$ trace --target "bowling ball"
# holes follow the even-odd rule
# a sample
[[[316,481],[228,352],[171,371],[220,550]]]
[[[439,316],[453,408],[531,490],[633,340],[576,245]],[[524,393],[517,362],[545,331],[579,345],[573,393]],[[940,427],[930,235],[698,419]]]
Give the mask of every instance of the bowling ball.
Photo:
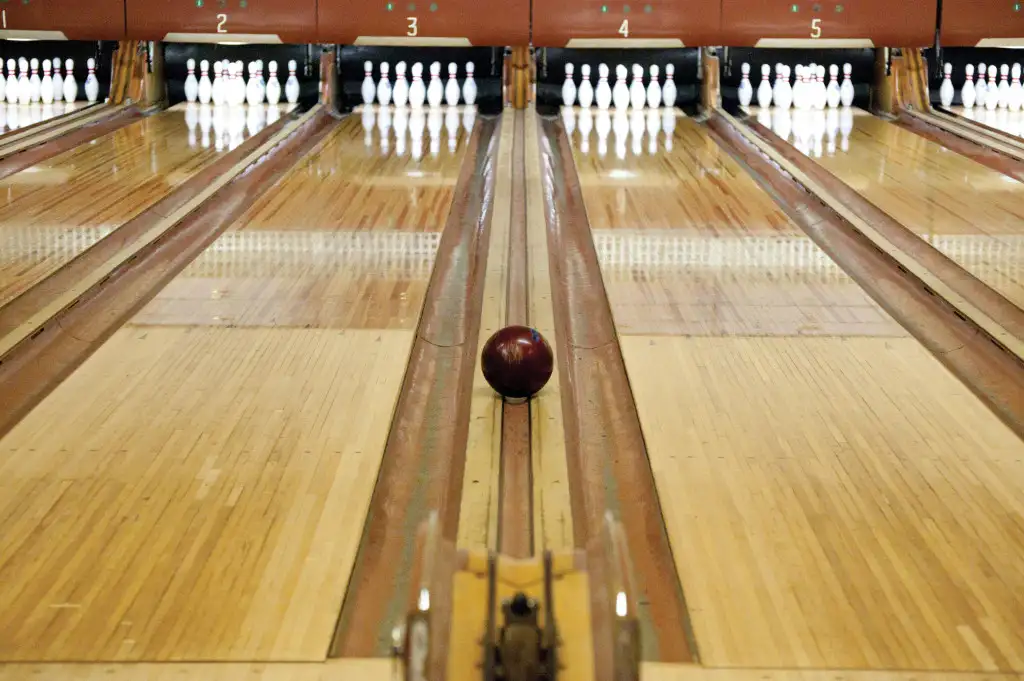
[[[541,390],[551,377],[553,370],[553,354],[550,346],[539,332],[529,327],[514,325],[497,330],[485,343],[481,357],[481,364],[484,377],[493,389],[505,398],[518,399],[527,398]]]

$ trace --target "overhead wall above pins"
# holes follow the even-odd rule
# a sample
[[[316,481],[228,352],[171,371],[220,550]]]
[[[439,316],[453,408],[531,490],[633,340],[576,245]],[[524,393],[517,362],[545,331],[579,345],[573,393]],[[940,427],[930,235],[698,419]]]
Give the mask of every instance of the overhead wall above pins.
[[[81,0],[21,0],[17,2],[0,2],[0,39],[11,40],[116,40],[125,38],[124,0],[90,0],[87,8],[83,8]]]
[[[954,47],[1024,47],[1024,0],[943,0],[941,20],[940,42],[943,46]]]
[[[321,0],[318,4],[318,41],[351,45],[457,47],[479,47],[529,44],[530,38],[530,0]]]
[[[533,0],[533,45],[540,47],[591,48],[637,48],[660,49],[721,44],[720,0],[565,0],[551,1]]]
[[[884,47],[888,46],[925,47],[934,44],[937,9],[936,0],[752,0],[721,0],[723,35],[721,45],[772,48],[802,48],[819,49]]]
[[[258,44],[311,43],[317,41],[317,23],[316,0],[124,0],[127,23],[127,34],[130,39],[194,43]]]

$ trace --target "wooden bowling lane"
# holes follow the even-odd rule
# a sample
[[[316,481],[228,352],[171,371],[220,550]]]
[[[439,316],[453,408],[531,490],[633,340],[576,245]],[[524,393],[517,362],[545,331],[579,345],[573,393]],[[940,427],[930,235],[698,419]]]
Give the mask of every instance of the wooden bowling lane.
[[[365,147],[358,117],[348,118],[254,206],[0,442],[0,519],[5,529],[0,544],[0,657],[5,660],[324,660],[340,610],[433,258],[432,241],[445,223],[465,149],[465,134],[459,132],[456,150],[418,160]]]
[[[1018,137],[1024,137],[1024,110],[1012,111],[1005,109],[988,110],[988,109],[975,107],[968,109],[961,107],[950,107],[952,112],[968,120],[977,122],[984,126]]]
[[[846,153],[816,157],[816,161],[875,205],[1020,308],[1024,306],[1024,184],[966,158],[900,127],[861,111],[854,115]]]
[[[189,127],[191,114],[183,107],[176,107],[119,129],[90,143],[82,145],[0,181],[0,305],[6,303],[171,192],[183,182],[231,148],[211,143],[206,147]],[[243,127],[242,138],[248,137],[248,130]]]
[[[1022,532],[1024,449],[1019,439],[813,245],[697,123],[678,120],[671,153],[617,156],[575,151],[577,169],[676,564],[686,596],[700,663],[727,673],[739,668],[776,668],[796,677],[820,669],[987,671],[1024,670]]]

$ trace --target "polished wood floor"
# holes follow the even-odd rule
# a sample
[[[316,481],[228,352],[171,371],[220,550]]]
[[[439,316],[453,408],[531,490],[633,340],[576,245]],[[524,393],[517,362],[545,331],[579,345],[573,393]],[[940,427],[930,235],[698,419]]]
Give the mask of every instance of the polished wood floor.
[[[888,214],[1018,306],[1024,308],[1024,184],[966,158],[900,127],[861,111],[853,119],[848,152],[822,156],[815,160]]]
[[[614,313],[702,663],[710,667],[757,668],[756,678],[774,678],[765,668],[878,670],[1024,670],[1024,520],[1024,445],[935,360],[818,252],[695,122],[680,119],[674,128],[673,152],[656,155],[582,153],[577,133],[577,165]],[[931,191],[906,179],[903,194]],[[861,157],[850,157],[848,167],[859,170]],[[917,168],[926,185],[931,167]],[[685,670],[659,678],[687,678]]]
[[[0,611],[0,659],[44,661],[137,660],[324,660],[342,601],[403,373],[432,257],[430,241],[444,225],[465,146],[465,133],[458,132],[456,151],[416,159],[365,146],[359,119],[349,118],[174,281],[0,443]],[[296,678],[268,671],[266,678]]]
[[[998,109],[991,111],[985,108],[976,107],[969,109],[961,107],[950,107],[953,112],[963,117],[1016,136],[1024,136],[1024,110],[1012,111],[1005,109]]]
[[[0,306],[21,293],[93,244],[161,199],[231,147],[203,146],[190,128],[198,128],[198,113],[178,107],[145,118],[0,181]],[[248,136],[248,130],[243,126],[242,137]]]

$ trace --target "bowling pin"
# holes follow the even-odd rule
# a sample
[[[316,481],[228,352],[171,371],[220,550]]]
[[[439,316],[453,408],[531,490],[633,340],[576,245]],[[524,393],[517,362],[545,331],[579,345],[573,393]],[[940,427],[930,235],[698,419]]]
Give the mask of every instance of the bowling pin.
[[[738,90],[738,97],[740,105],[745,107],[749,105],[753,97],[753,89],[749,80],[750,64],[745,62],[741,64],[741,81]],[[776,83],[778,83],[781,74],[777,72],[777,78]],[[777,85],[776,92],[777,94]]]
[[[299,82],[296,75],[296,69],[297,65],[295,60],[289,60],[288,64],[289,72],[289,76],[286,82],[285,89],[285,93],[287,101],[292,104],[297,103],[300,91]]]
[[[829,83],[826,92],[826,105],[831,109],[838,107],[841,101],[841,95],[838,80],[838,66],[834,64],[829,66]]]
[[[757,92],[757,96],[758,106],[762,108],[767,108],[771,106],[772,100],[772,89],[769,82],[770,68],[768,64],[761,65],[761,80]]]
[[[444,88],[440,80],[441,64],[435,61],[430,66],[430,81],[426,93],[427,102],[430,107],[440,107],[444,98]]]
[[[31,94],[31,87],[28,75],[28,61],[24,58],[19,58],[18,63],[19,76],[18,81],[18,86],[17,90],[19,103],[26,104],[30,102]]]
[[[99,85],[98,80],[95,74],[95,70],[96,66],[95,59],[89,58],[87,61],[87,76],[84,87],[87,100],[91,103],[97,101],[99,92]]]
[[[460,96],[460,88],[457,79],[457,64],[453,62],[448,64],[448,80],[445,86],[444,92],[445,98],[445,102],[449,107],[453,107],[458,104]]]
[[[7,64],[8,75],[6,80],[5,93],[7,102],[14,105],[18,100],[18,80],[16,76],[16,63],[14,59],[8,59]]]
[[[573,107],[576,97],[576,87],[573,79],[574,67],[572,63],[565,64],[565,79],[562,88],[562,99],[564,107]]]
[[[634,64],[632,68],[632,79],[630,87],[630,106],[634,109],[643,109],[646,103],[646,90],[643,84],[643,69],[639,64]]]
[[[52,101],[57,102],[61,101],[63,98],[63,78],[61,74],[61,63],[59,58],[54,58],[51,62],[51,66],[53,71],[52,88]]]
[[[78,92],[77,82],[74,76],[74,63],[72,59],[65,60],[65,73],[63,89],[63,96],[66,103],[72,103],[77,100]]]
[[[1007,108],[1009,103],[1009,93],[1010,87],[1008,79],[1009,73],[1009,68],[1007,64],[1001,65],[999,70],[1000,74],[1000,82],[998,87],[999,99],[998,104],[1000,108]]]
[[[968,63],[965,67],[965,81],[961,91],[961,98],[962,104],[965,109],[972,109],[975,103],[976,93],[974,83],[974,66]]]
[[[281,92],[281,88],[277,73],[277,62],[273,60],[269,62],[269,78],[267,82],[266,93],[268,103],[275,106],[280,102]]]
[[[219,60],[213,63],[213,67],[214,77],[211,86],[211,100],[214,105],[219,105],[223,103],[222,101],[223,83],[222,62]]]
[[[848,107],[852,105],[854,98],[854,89],[851,78],[852,70],[852,66],[846,62],[843,66],[844,79],[840,89],[840,95],[841,103],[844,107]]]
[[[677,95],[677,89],[674,80],[674,64],[669,63],[665,68],[666,76],[666,82],[662,90],[662,95],[664,106],[668,108],[674,108]]]
[[[660,84],[658,79],[660,70],[657,65],[651,65],[649,69],[650,81],[647,88],[647,103],[648,107],[655,109],[659,108],[661,104],[662,93]]]
[[[411,73],[412,77],[412,81],[409,92],[409,103],[412,108],[419,108],[423,106],[426,95],[426,90],[422,78],[423,64],[418,62],[413,64]]]
[[[41,88],[41,81],[38,74],[39,64],[39,60],[36,58],[31,58],[30,65],[31,72],[29,81],[30,87],[30,102],[37,102],[40,100]]]
[[[581,83],[578,92],[578,99],[580,107],[585,108],[592,106],[594,97],[594,90],[590,80],[591,68],[589,64],[584,64],[581,68]]]
[[[207,104],[211,101],[212,95],[212,83],[209,77],[209,61],[205,59],[200,62],[201,76],[198,85],[198,98],[201,103]]]
[[[477,94],[477,86],[474,77],[475,67],[472,61],[466,64],[466,78],[463,84],[462,93],[464,103],[468,106],[475,105]]]
[[[376,92],[378,104],[385,107],[390,104],[392,96],[392,87],[389,78],[389,64],[386,62],[381,62],[380,67],[380,79],[378,82]]]
[[[198,82],[194,73],[195,65],[195,60],[191,58],[187,60],[187,75],[184,84],[184,92],[187,102],[191,103],[196,101],[198,92]]]
[[[245,96],[245,102],[254,107],[258,102],[258,80],[255,74],[256,66],[255,61],[247,63],[249,78],[246,83]]]
[[[988,82],[986,88],[986,95],[985,108],[990,111],[994,111],[999,106],[999,95],[998,86],[996,81],[997,67],[991,64],[988,68]]]
[[[407,104],[409,91],[408,83],[406,79],[406,70],[407,66],[404,61],[400,61],[396,66],[396,82],[393,91],[393,100],[396,107],[403,107]]]
[[[608,83],[609,67],[605,64],[600,64],[598,69],[599,77],[598,85],[596,91],[596,102],[599,109],[606,110],[610,107],[612,99],[611,89]]]
[[[53,86],[51,72],[51,62],[47,59],[43,59],[42,66],[43,76],[40,83],[40,97],[43,103],[50,104],[53,102]]]
[[[773,92],[773,100],[776,108],[789,109],[793,103],[793,90],[790,84],[790,66],[783,64],[780,65],[781,77],[776,79],[777,90]]]
[[[1024,90],[1021,83],[1021,64],[1015,63],[1012,67],[1011,71],[1012,83],[1010,84],[1008,98],[1008,107],[1010,111],[1017,111],[1021,109],[1024,104]]]
[[[985,63],[979,63],[976,75],[975,87],[976,97],[976,105],[980,108],[985,106],[987,95],[987,86],[985,80],[987,72]]]
[[[361,88],[361,93],[364,105],[369,105],[373,103],[376,93],[376,85],[373,80],[372,73],[372,62],[368,60],[364,62],[364,77]]]
[[[944,107],[949,107],[953,101],[955,91],[951,80],[952,66],[948,61],[943,65],[943,79],[939,91],[941,105]]]
[[[616,66],[616,83],[613,89],[612,94],[613,104],[616,109],[624,109],[628,108],[630,101],[630,94],[628,86],[626,84],[627,68],[622,64]]]

